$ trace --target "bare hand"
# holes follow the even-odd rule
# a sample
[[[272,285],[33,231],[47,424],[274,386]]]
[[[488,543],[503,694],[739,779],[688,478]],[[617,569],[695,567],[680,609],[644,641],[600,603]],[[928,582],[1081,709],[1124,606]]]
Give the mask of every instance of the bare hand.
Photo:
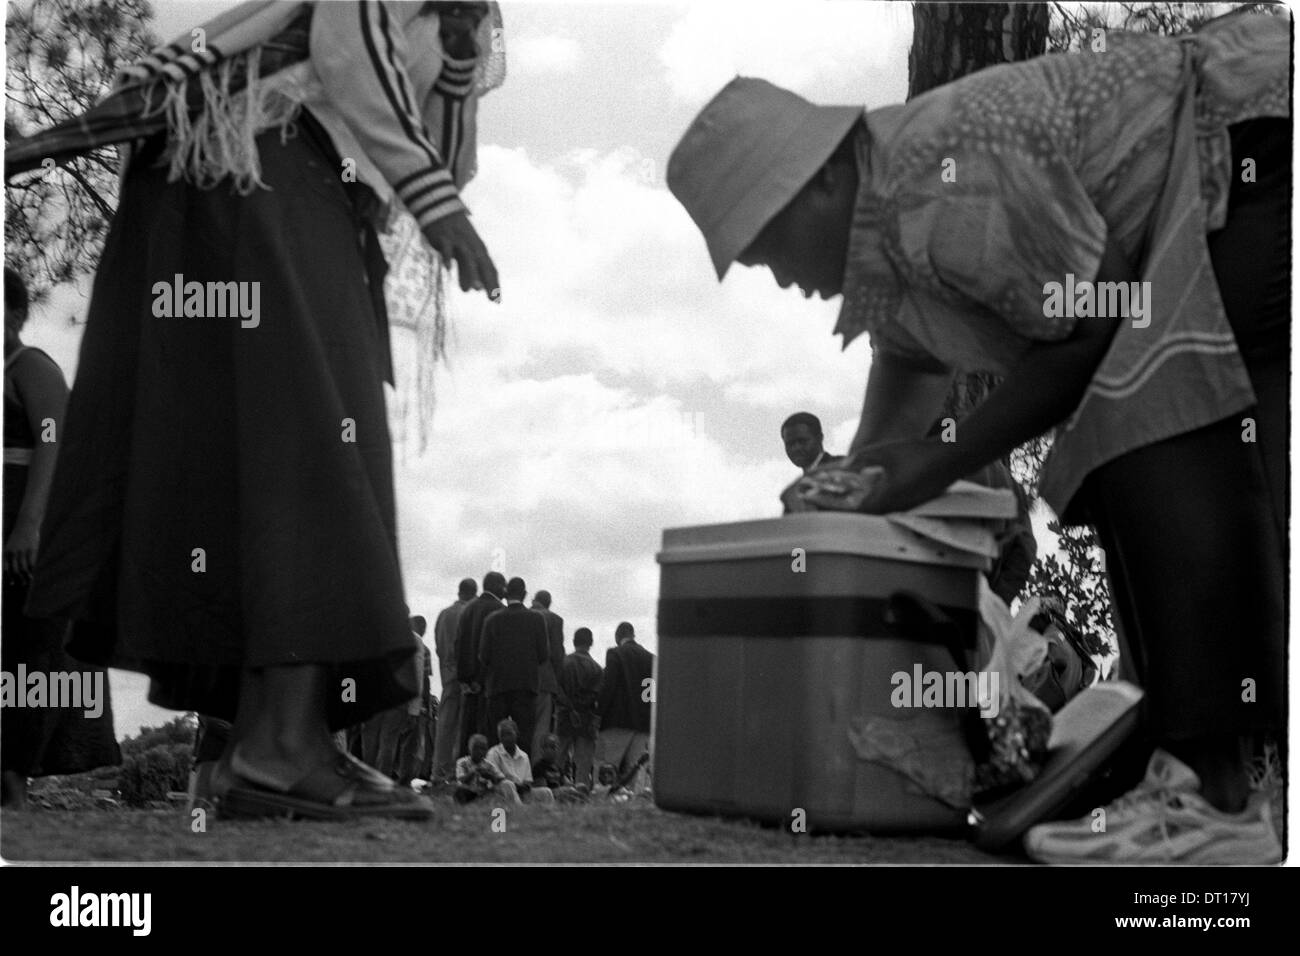
[[[947,446],[933,438],[882,443],[862,448],[851,457],[850,466],[854,471],[874,466],[883,468],[884,472],[859,507],[860,511],[871,514],[883,514],[904,511],[938,497],[957,478],[949,474]]]
[[[499,301],[500,291],[497,270],[481,239],[471,223],[466,213],[459,212],[443,218],[424,228],[424,235],[432,247],[445,262],[455,262],[462,291],[480,290],[486,292],[492,301]]]
[[[5,573],[17,576],[25,582],[30,581],[35,566],[39,542],[39,530],[34,527],[26,527],[21,523],[15,526],[4,545],[3,553]]]

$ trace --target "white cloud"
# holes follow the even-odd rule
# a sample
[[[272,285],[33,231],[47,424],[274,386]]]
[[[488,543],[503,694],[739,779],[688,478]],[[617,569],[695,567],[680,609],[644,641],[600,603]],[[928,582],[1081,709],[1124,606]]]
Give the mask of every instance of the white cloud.
[[[580,44],[571,37],[553,35],[527,35],[508,38],[507,54],[511,73],[526,77],[538,74],[562,74],[574,72],[583,58]]]
[[[906,50],[910,40],[911,5],[889,3],[829,2],[802,5],[755,0],[738,3],[709,3],[692,6],[672,29],[660,53],[672,91],[681,98],[694,101],[707,99],[736,74],[759,76],[821,102],[846,97],[845,102],[867,102],[858,98],[866,81],[872,87],[883,81],[886,87],[872,105],[902,98],[906,83]],[[902,54],[901,83],[897,65]]]
[[[500,550],[507,573],[551,590],[569,628],[592,626],[598,649],[611,645],[615,622],[630,619],[653,648],[658,573],[654,558],[665,527],[777,516],[779,491],[795,476],[776,437],[780,420],[797,406],[823,412],[829,428],[856,412],[869,355],[864,347],[843,355],[830,333],[837,305],[779,291],[766,271],[739,269],[719,286],[695,226],[632,149],[575,151],[553,165],[538,165],[523,150],[487,146],[480,150],[480,172],[466,198],[502,276],[503,304],[457,295],[452,367],[439,370],[439,404],[427,454],[398,465],[399,521],[409,603],[430,618],[449,601],[459,577],[481,577]],[[410,367],[410,336],[395,341],[399,368]]]

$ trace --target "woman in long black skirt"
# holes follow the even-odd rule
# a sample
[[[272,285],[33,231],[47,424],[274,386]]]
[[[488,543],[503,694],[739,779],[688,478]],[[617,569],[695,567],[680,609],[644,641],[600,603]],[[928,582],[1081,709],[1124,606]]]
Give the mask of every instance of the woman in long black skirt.
[[[72,652],[150,674],[153,702],[235,722],[214,786],[224,810],[334,818],[363,813],[426,816],[428,803],[339,751],[330,733],[406,701],[421,689],[396,548],[392,462],[383,391],[389,356],[381,289],[384,270],[369,212],[385,190],[414,216],[432,247],[458,266],[462,289],[497,289],[495,270],[457,195],[456,147],[444,155],[427,132],[434,118],[411,107],[441,100],[448,130],[461,115],[473,62],[455,62],[436,38],[463,17],[477,30],[488,5],[404,5],[334,3],[309,6],[250,4],[207,25],[209,49],[230,57],[233,46],[306,40],[292,120],[256,134],[256,175],[265,188],[237,189],[234,172],[204,183],[191,162],[199,116],[149,137],[129,166],[94,287],[51,503],[47,535],[29,611],[73,619]],[[203,116],[211,129],[249,114]],[[195,58],[174,46],[172,66],[182,68]],[[236,63],[255,98],[256,72]],[[200,110],[220,111],[221,101],[210,97]]]

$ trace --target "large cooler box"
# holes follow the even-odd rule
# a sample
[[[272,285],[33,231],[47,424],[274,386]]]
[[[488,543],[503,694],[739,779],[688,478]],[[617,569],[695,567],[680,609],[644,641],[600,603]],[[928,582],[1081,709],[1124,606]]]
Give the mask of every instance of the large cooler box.
[[[802,818],[809,829],[890,832],[963,831],[967,811],[932,798],[895,769],[858,757],[849,732],[874,716],[906,721],[922,719],[923,709],[898,709],[890,703],[896,672],[968,670],[967,660],[954,661],[949,647],[900,638],[887,610],[890,597],[904,591],[928,600],[956,623],[962,645],[973,649],[978,616],[978,577],[988,564],[985,557],[940,546],[878,516],[810,512],[769,520],[665,530],[659,560],[661,566],[654,755],[654,792],[657,805],[668,810],[751,817],[788,826]],[[941,712],[956,736],[970,714]],[[923,714],[933,728],[936,711]]]

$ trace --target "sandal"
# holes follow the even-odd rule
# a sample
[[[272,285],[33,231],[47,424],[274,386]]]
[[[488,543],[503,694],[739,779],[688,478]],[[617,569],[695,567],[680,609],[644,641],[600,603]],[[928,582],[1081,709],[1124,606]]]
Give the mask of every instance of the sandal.
[[[358,771],[370,784],[379,789],[390,789],[395,788],[396,784],[390,777],[348,752],[344,751],[343,755],[354,764]]]
[[[284,791],[265,786],[236,774],[219,801],[219,814],[224,818],[275,817],[289,819],[344,820],[375,816],[401,819],[426,820],[433,816],[433,803],[407,789],[397,787],[385,777],[386,787],[377,785],[374,777],[376,773],[347,755],[339,753],[336,758],[315,768]]]
[[[196,808],[202,808],[208,811],[213,811],[231,784],[232,772],[230,765],[230,757],[227,752],[218,760],[203,761],[194,764],[190,775],[186,811],[188,816]],[[343,753],[356,766],[358,771],[377,789],[384,790],[394,788],[391,779],[349,753]]]

